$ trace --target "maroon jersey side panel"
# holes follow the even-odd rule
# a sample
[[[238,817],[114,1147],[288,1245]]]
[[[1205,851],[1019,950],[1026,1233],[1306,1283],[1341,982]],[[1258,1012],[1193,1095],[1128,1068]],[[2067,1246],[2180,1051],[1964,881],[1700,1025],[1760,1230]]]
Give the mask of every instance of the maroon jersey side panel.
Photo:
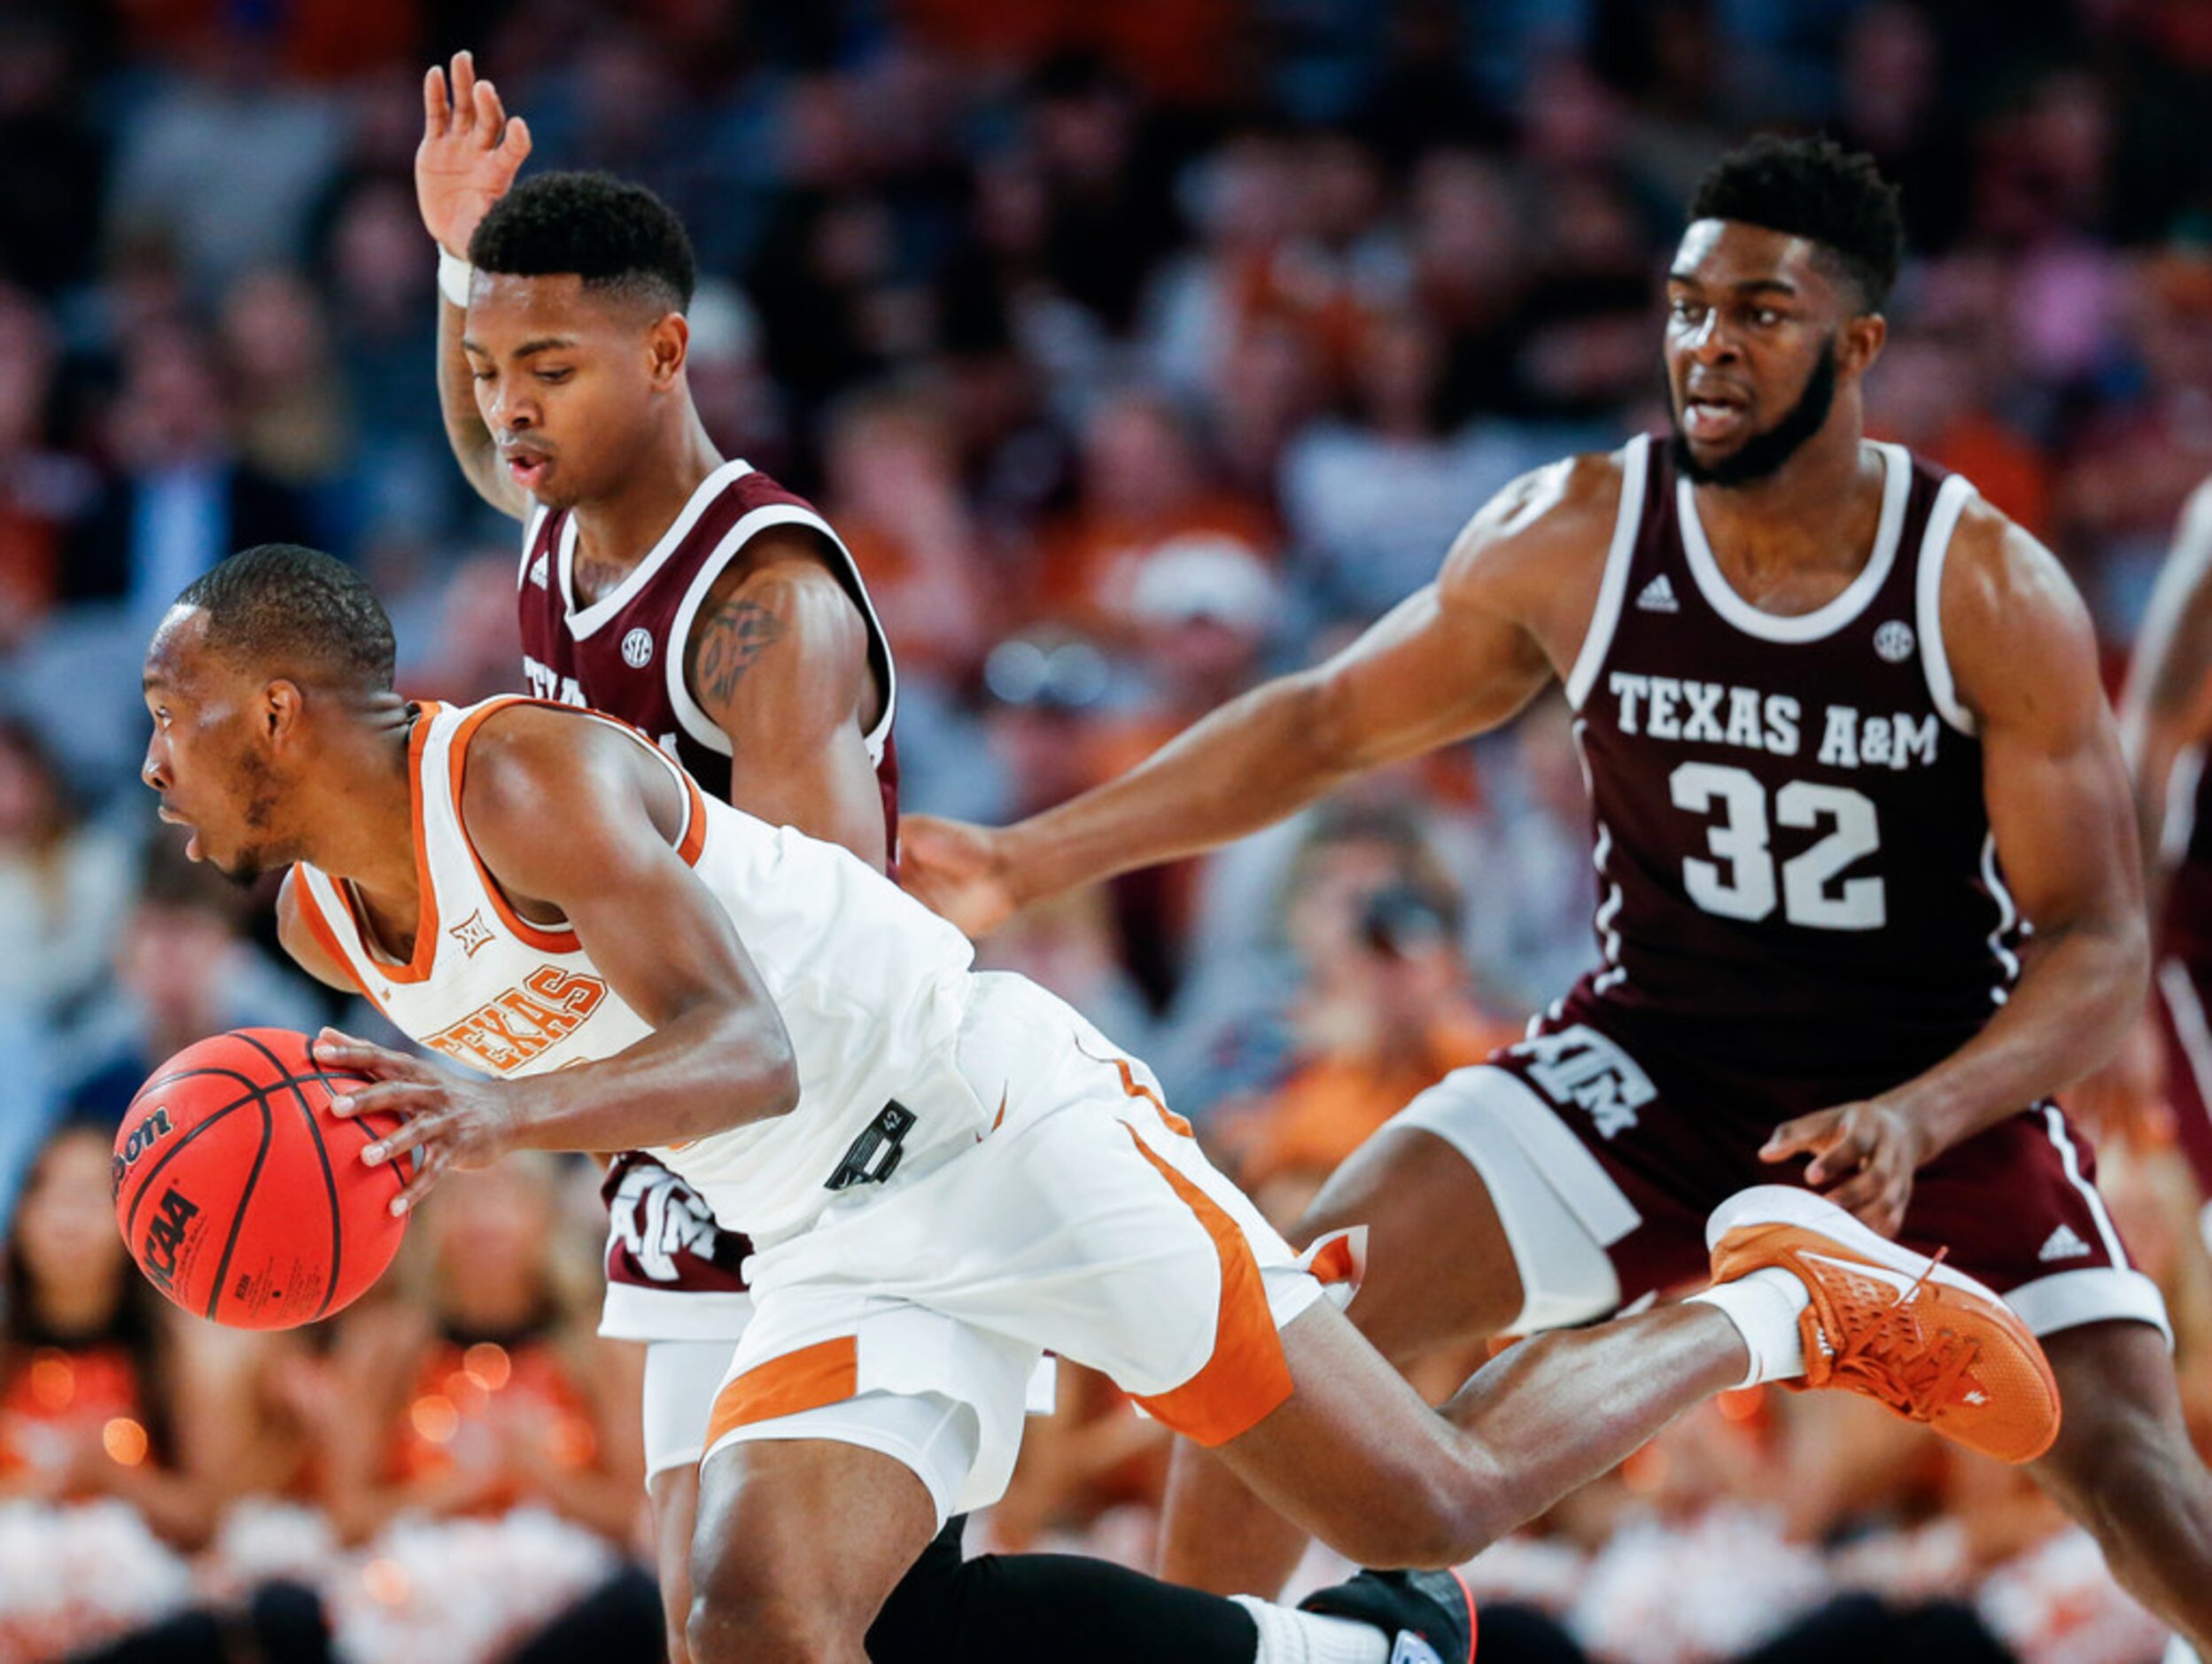
[[[1572,685],[1596,822],[1601,901],[1595,922],[1604,962],[1572,999],[1636,1046],[1688,1054],[1761,1085],[1766,1113],[1800,1081],[1809,1108],[1880,1090],[1913,1076],[1954,1050],[1985,1023],[2016,971],[2009,938],[2015,917],[1998,870],[1981,793],[1981,750],[1952,689],[1935,601],[1952,528],[1971,490],[1887,446],[1884,511],[1869,564],[1832,603],[1797,618],[1759,613],[1727,586],[1662,443],[1648,442],[1641,502],[1625,506],[1610,583]]]

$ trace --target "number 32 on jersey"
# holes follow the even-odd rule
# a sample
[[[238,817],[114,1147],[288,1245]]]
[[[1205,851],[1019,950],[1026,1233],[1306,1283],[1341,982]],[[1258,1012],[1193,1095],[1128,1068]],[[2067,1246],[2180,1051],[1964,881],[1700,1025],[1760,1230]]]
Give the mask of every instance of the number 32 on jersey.
[[[1838,880],[1839,874],[1881,846],[1875,806],[1865,795],[1849,788],[1806,781],[1790,781],[1773,795],[1771,814],[1766,788],[1742,767],[1694,761],[1676,767],[1669,778],[1672,800],[1678,808],[1714,819],[1706,836],[1711,859],[1686,858],[1682,873],[1688,895],[1704,912],[1752,922],[1768,919],[1780,903],[1784,919],[1794,925],[1836,930],[1877,930],[1886,923],[1885,886],[1878,875]],[[1827,836],[1778,866],[1770,848],[1771,828],[1775,825],[1794,829],[1829,828]]]

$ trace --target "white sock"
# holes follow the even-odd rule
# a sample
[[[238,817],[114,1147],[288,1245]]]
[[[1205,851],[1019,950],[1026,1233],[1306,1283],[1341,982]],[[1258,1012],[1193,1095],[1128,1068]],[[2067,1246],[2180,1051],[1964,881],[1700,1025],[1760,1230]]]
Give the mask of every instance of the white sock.
[[[1801,1376],[1806,1372],[1799,1317],[1811,1301],[1810,1292],[1797,1277],[1779,1266],[1768,1266],[1689,1296],[1689,1302],[1711,1305],[1732,1321],[1750,1353],[1750,1370],[1738,1388]]]
[[[1395,1637],[1361,1621],[1285,1607],[1245,1594],[1230,1598],[1251,1614],[1259,1637],[1253,1664],[1388,1664]]]

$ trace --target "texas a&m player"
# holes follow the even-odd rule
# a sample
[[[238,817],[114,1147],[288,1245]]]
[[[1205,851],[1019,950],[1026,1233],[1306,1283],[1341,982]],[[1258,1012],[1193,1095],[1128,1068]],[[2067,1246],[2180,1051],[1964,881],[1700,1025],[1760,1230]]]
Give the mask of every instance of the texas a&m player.
[[[681,222],[648,191],[602,175],[550,174],[515,185],[530,139],[464,54],[425,77],[426,127],[415,165],[420,207],[441,253],[439,385],[446,429],[462,470],[485,501],[526,525],[516,587],[526,680],[538,697],[609,711],[653,737],[709,790],[765,820],[842,844],[881,872],[892,861],[896,842],[896,676],[889,645],[850,553],[814,508],[741,460],[723,458],[699,419],[684,377],[694,257]],[[644,1435],[671,1645],[680,1658],[686,1559],[708,1403],[751,1310],[741,1266],[749,1248],[664,1165],[636,1152],[615,1155],[603,1187],[609,1211],[602,1334],[647,1342]]]
[[[1498,725],[1555,680],[1564,685],[1593,791],[1600,965],[1512,1047],[1433,1086],[1346,1162],[1318,1197],[1304,1231],[1369,1222],[1373,1245],[1353,1318],[1395,1359],[1479,1335],[1582,1322],[1673,1286],[1702,1264],[1705,1210],[1760,1175],[1799,1177],[1905,1244],[1949,1244],[1952,1263],[1999,1288],[2046,1341],[2067,1420],[2036,1474],[2096,1537],[2119,1580],[2201,1647],[2212,1636],[2212,1486],[2183,1426],[2159,1290],[2132,1266],[2095,1186],[2092,1155],[2050,1096],[2107,1058],[2141,1006],[2147,954],[2130,794],[2086,610],[2054,558],[1960,479],[1865,435],[1861,384],[1880,354],[1903,237],[1896,194],[1869,160],[1823,142],[1762,139],[1722,159],[1698,188],[1668,275],[1664,346],[1675,432],[1546,467],[1511,485],[1471,521],[1437,577],[1330,663],[1246,693],[1120,779],[1004,831],[910,822],[904,871],[917,891],[977,929],[1026,899],[1253,832],[1354,775]],[[1169,1571],[1204,1586],[1273,1588],[1288,1571],[1300,1541],[1185,1450],[1168,1522]]]

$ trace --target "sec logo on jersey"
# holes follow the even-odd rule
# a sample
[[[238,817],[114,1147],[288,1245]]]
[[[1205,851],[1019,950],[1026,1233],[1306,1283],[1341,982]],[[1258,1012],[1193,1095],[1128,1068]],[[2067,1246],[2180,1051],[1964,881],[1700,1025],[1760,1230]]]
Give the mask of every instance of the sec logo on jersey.
[[[642,669],[651,661],[654,652],[654,640],[650,632],[642,626],[631,630],[621,643],[622,656],[625,663],[633,668]]]

